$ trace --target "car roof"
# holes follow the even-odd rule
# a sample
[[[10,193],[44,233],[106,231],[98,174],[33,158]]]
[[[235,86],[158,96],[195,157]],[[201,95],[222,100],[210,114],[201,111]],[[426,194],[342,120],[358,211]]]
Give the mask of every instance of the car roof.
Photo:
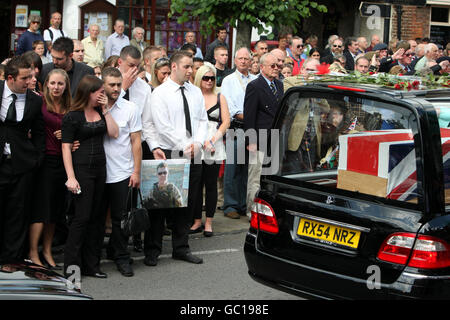
[[[315,87],[332,88],[338,90],[370,93],[378,95],[383,94],[387,95],[393,98],[412,98],[416,97],[425,98],[445,98],[450,99],[450,87],[440,86],[436,86],[430,87],[422,86],[418,89],[413,89],[409,90],[403,89],[395,89],[394,87],[381,84],[357,82],[345,81],[343,76],[340,82],[339,77],[328,80],[319,78],[310,80],[305,84],[301,86],[294,86],[293,88],[314,86]],[[397,78],[407,82],[411,82],[418,79],[416,77],[406,77]]]

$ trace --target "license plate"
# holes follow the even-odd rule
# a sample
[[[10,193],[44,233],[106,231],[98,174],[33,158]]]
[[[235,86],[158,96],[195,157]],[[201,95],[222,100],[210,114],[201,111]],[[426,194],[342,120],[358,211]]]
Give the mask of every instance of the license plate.
[[[342,246],[349,247],[356,249],[358,246],[361,232],[359,231],[343,227],[333,225],[317,221],[301,218],[298,229],[297,234],[304,237],[316,239],[322,242],[333,244],[337,244]]]

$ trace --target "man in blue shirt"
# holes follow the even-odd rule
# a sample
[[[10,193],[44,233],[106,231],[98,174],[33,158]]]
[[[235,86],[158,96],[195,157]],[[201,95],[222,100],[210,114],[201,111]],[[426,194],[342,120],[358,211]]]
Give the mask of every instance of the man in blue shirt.
[[[114,28],[115,32],[108,37],[105,46],[105,60],[107,60],[110,56],[115,55],[120,56],[121,49],[126,46],[130,45],[130,41],[127,35],[124,34],[125,23],[122,19],[118,19],[115,21]]]
[[[29,24],[29,28],[19,38],[16,51],[16,55],[20,55],[28,51],[33,51],[32,45],[34,41],[44,41],[42,34],[39,31],[41,21],[41,17],[38,15],[31,14],[28,20]]]

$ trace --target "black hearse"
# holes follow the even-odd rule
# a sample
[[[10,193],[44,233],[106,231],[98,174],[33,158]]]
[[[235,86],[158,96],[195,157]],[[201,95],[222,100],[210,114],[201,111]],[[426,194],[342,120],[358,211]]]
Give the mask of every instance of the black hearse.
[[[326,299],[394,299],[413,298],[450,299],[450,163],[450,88],[437,89],[396,90],[382,86],[366,84],[318,82],[291,88],[286,92],[273,125],[279,132],[279,145],[264,167],[278,165],[276,173],[261,176],[261,186],[252,206],[251,224],[245,240],[244,252],[249,274],[255,280],[266,285],[304,297]]]

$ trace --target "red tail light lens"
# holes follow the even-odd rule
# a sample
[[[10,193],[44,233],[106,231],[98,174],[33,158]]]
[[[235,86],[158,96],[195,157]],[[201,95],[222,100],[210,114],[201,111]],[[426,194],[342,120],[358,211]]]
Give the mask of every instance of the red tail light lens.
[[[425,269],[445,268],[450,266],[450,247],[446,241],[431,236],[419,235],[415,243],[414,242],[416,235],[409,233],[396,233],[387,238],[381,247],[378,253],[378,259],[389,262],[399,264],[406,264],[406,263],[410,257],[408,266]]]
[[[251,227],[255,228],[255,229],[259,230],[273,234],[277,234],[279,230],[277,221],[273,210],[269,203],[259,198],[255,198],[251,208],[251,218],[250,223]]]

